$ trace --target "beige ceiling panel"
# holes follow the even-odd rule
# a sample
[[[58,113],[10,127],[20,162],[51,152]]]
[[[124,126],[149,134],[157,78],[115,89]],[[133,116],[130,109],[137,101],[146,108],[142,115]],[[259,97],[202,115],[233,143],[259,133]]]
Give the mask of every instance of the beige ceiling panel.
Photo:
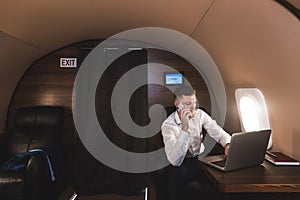
[[[59,0],[46,1],[30,0],[26,1],[10,0],[2,0],[0,11],[0,23],[1,29],[19,39],[49,51],[68,44],[82,40],[96,38],[105,38],[124,30],[140,27],[151,26],[163,27],[173,29],[188,34],[192,33],[208,7],[212,4],[213,0],[190,0],[186,1],[176,0],[163,1],[159,0],[146,1],[134,0],[125,1],[113,0],[92,0],[88,1],[84,0],[79,0],[75,1],[67,0],[63,1]]]
[[[289,4],[290,3],[298,9],[300,9],[300,1],[298,0],[288,0]]]
[[[219,67],[224,78],[232,83],[243,84],[259,82],[275,76],[282,76],[283,73],[289,76],[285,71],[284,66],[298,67],[300,47],[300,22],[296,17],[279,4],[274,1],[268,0],[261,1],[245,0],[241,1],[237,0],[228,0],[226,1],[217,1],[213,7],[211,8],[203,22],[197,28],[193,36],[197,40],[208,50]]]

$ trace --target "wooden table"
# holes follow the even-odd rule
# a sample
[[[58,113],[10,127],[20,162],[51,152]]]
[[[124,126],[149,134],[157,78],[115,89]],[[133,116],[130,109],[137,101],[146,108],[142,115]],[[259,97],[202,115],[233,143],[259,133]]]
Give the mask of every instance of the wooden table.
[[[294,199],[300,200],[300,166],[276,166],[269,163],[266,160],[262,165],[258,166],[225,173],[206,165],[202,165],[207,174],[212,181],[223,196],[222,195],[223,199],[268,199],[282,199],[287,200]]]

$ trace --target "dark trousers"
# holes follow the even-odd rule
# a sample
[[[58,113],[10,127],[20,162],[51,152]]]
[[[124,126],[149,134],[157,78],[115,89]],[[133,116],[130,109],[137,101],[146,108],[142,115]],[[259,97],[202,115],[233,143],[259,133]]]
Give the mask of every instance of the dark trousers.
[[[168,179],[169,187],[169,200],[177,200],[190,199],[196,197],[199,199],[207,199],[211,197],[216,191],[212,184],[200,166],[200,162],[195,158],[188,158],[184,160],[181,166],[170,166],[168,171],[169,175],[168,174],[169,180]],[[201,196],[205,197],[207,198],[201,198]]]

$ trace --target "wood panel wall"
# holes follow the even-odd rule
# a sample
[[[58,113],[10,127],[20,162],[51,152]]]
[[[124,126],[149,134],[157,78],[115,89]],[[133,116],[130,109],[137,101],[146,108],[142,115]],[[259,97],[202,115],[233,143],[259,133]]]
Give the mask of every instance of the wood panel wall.
[[[20,107],[43,105],[51,105],[62,106],[66,108],[65,117],[63,142],[65,146],[66,158],[71,161],[72,157],[72,146],[74,139],[74,127],[72,113],[72,96],[73,84],[77,74],[78,68],[60,68],[59,64],[60,57],[73,57],[78,58],[78,66],[90,50],[98,44],[102,40],[93,40],[91,41],[86,41],[70,45],[53,52],[41,58],[31,65],[24,74],[17,87],[11,100],[8,115],[7,124],[7,128],[12,128],[15,114]],[[187,61],[178,56],[171,53],[160,50],[148,49],[148,63],[154,62],[164,64],[173,68],[179,71],[183,71],[185,76],[197,92],[197,96],[200,106],[205,108],[210,112],[211,105],[208,90],[201,76]],[[162,86],[154,85],[148,85],[148,99],[149,105],[156,103],[166,106],[172,106],[173,95],[169,90]],[[154,80],[163,83],[163,70],[152,67],[149,63],[148,72],[148,80]],[[160,137],[156,137],[156,141],[152,141],[151,148],[157,149],[163,145]],[[69,168],[73,167],[70,164]]]
[[[83,47],[93,47],[100,41],[87,41],[78,43],[62,48],[42,57],[31,65],[24,74],[15,90],[12,98],[10,104],[6,126],[9,129],[13,127],[14,117],[17,111],[20,107],[44,105],[61,106],[65,107],[64,130],[63,140],[65,156],[67,162],[67,170],[71,172],[72,147],[74,136],[74,126],[72,112],[72,96],[73,84],[75,80],[78,68],[60,68],[60,58],[65,57],[76,57],[80,59],[81,52]]]
[[[163,86],[164,82],[164,72],[168,72],[160,68],[154,67],[151,63],[158,63],[166,65],[180,72],[183,72],[185,77],[196,91],[197,99],[200,107],[205,108],[209,113],[211,110],[211,103],[208,89],[202,77],[196,69],[187,61],[181,57],[175,54],[166,51],[155,49],[149,49],[148,56],[148,62],[150,63],[148,68],[148,80],[154,82],[162,84],[160,85],[148,85],[148,91],[149,105],[153,104],[158,103],[164,106],[164,107],[173,105],[173,94],[170,90]],[[170,86],[175,88],[179,86],[177,86]]]

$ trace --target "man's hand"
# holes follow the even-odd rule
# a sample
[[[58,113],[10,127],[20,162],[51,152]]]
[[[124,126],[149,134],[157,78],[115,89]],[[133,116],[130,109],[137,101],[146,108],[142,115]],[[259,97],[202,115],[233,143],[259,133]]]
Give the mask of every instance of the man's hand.
[[[188,109],[182,109],[180,112],[180,117],[182,125],[182,130],[187,131],[188,131],[189,127],[189,119],[191,118],[192,114],[190,110]]]
[[[226,144],[224,152],[225,156],[227,156],[229,151],[230,146],[229,142],[228,144]]]

